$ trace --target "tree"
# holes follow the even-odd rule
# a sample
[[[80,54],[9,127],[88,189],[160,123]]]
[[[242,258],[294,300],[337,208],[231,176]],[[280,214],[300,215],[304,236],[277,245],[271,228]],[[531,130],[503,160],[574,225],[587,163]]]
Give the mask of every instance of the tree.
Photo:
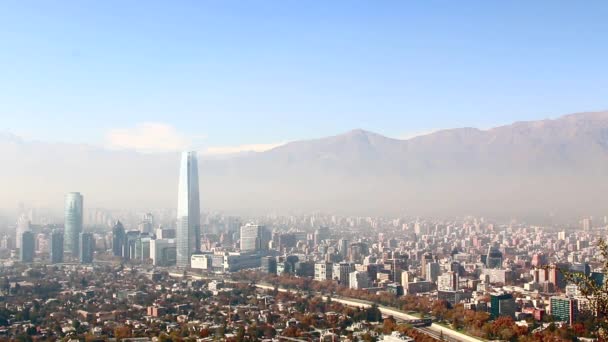
[[[393,332],[396,328],[397,324],[396,325],[396,320],[392,317],[394,316],[390,316],[386,318],[385,317],[383,324],[383,333],[388,335],[389,334]]]
[[[599,327],[597,331],[597,337],[604,341],[608,340],[608,244],[601,238],[598,245],[602,259],[602,271],[604,279],[603,284],[598,284],[596,280],[583,273],[577,272],[572,272],[568,270],[560,270],[567,282],[578,285],[582,295],[586,297],[589,301],[591,314],[597,318]]]

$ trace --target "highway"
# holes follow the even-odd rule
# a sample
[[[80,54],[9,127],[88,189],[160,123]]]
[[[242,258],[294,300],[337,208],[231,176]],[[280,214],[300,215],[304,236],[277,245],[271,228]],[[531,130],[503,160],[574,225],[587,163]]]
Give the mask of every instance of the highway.
[[[440,339],[443,335],[443,340],[447,341],[462,342],[480,342],[485,340],[467,335],[440,325],[433,322],[429,327],[416,328],[417,330],[435,338]],[[419,317],[408,314],[399,310],[383,306],[378,306],[381,313],[385,316],[392,316],[396,319],[401,320],[412,320],[419,319]],[[331,297],[331,300],[348,306],[357,307],[362,307],[366,308],[372,305],[368,302],[351,298]],[[260,289],[269,290],[274,290],[274,286],[256,283],[255,286]],[[189,275],[194,279],[214,279],[214,278],[191,274]],[[283,292],[302,292],[283,288],[278,288],[278,291]],[[170,273],[170,276],[177,277],[182,277],[184,273]],[[240,283],[245,283],[224,279],[225,282]],[[322,295],[323,300],[327,300],[327,296]]]
[[[439,340],[443,333],[443,339],[447,341],[466,342],[479,342],[484,340],[469,336],[445,327],[435,323],[434,322],[431,326],[422,328],[415,328],[418,330]],[[398,310],[382,306],[378,306],[380,311],[385,316],[392,316],[396,319],[403,320],[412,320],[419,319],[419,317],[413,316]],[[335,297],[331,297],[331,300],[346,305],[356,307],[362,307],[366,308],[372,305],[368,303],[354,299]],[[256,287],[268,290],[274,290],[273,286],[261,284],[255,284]],[[282,292],[298,292],[298,291],[279,288],[278,290]],[[322,296],[323,300],[327,300],[327,296]]]

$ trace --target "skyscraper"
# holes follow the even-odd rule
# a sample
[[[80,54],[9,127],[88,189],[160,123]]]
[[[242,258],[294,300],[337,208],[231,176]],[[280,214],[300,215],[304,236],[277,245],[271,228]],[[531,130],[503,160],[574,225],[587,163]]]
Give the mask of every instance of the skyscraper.
[[[487,256],[486,259],[486,267],[489,268],[493,268],[497,269],[502,268],[503,256],[502,252],[495,246],[490,246],[488,250]]]
[[[54,264],[63,262],[64,244],[64,233],[58,230],[54,230],[51,234],[50,255],[50,262]]]
[[[66,195],[65,204],[65,218],[64,241],[64,250],[71,253],[72,257],[79,257],[79,235],[83,229],[83,196],[77,192],[73,192]]]
[[[26,216],[22,215],[23,216],[20,216],[17,223],[16,238],[16,247],[21,249],[22,241],[21,239],[23,234],[26,231],[31,231],[31,226],[30,222]]]
[[[79,234],[79,259],[81,263],[93,263],[93,255],[95,247],[95,241],[92,234],[83,232]]]
[[[34,258],[35,250],[35,243],[34,234],[30,231],[24,231],[21,236],[21,244],[19,252],[19,258],[21,262],[32,262]]]
[[[123,253],[126,236],[124,227],[120,221],[117,221],[112,230],[112,245],[113,255],[117,257],[122,257]]]
[[[190,256],[200,250],[200,208],[199,195],[198,172],[197,159],[196,152],[182,152],[178,190],[177,227],[176,234],[176,263],[178,267],[190,267]]]

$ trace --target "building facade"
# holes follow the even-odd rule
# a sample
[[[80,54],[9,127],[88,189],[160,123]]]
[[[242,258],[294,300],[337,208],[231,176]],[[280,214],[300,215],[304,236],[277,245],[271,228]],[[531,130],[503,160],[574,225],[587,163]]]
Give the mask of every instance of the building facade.
[[[95,241],[92,233],[84,232],[79,234],[79,261],[84,264],[88,264],[93,262],[93,258],[95,247]]]
[[[65,217],[64,240],[64,250],[69,253],[75,258],[79,256],[79,235],[83,230],[83,196],[77,192],[73,192],[66,195],[65,204]]]
[[[191,255],[200,251],[200,207],[199,190],[197,157],[196,152],[183,152],[181,161],[178,190],[177,228],[176,231],[176,266],[183,268],[190,267]]]
[[[50,250],[50,262],[54,264],[63,262],[64,246],[64,233],[58,230],[56,230],[51,233]]]

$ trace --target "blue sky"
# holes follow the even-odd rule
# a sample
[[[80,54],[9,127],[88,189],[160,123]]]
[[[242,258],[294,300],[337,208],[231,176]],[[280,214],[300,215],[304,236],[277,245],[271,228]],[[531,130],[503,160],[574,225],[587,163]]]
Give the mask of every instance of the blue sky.
[[[39,140],[127,146],[149,143],[149,139],[170,141],[174,147],[192,143],[212,147],[268,144],[340,133],[357,127],[396,137],[442,128],[466,126],[488,127],[520,120],[541,119],[574,112],[608,109],[608,20],[608,1],[599,1],[135,1],[8,1],[0,3],[0,129]]]

